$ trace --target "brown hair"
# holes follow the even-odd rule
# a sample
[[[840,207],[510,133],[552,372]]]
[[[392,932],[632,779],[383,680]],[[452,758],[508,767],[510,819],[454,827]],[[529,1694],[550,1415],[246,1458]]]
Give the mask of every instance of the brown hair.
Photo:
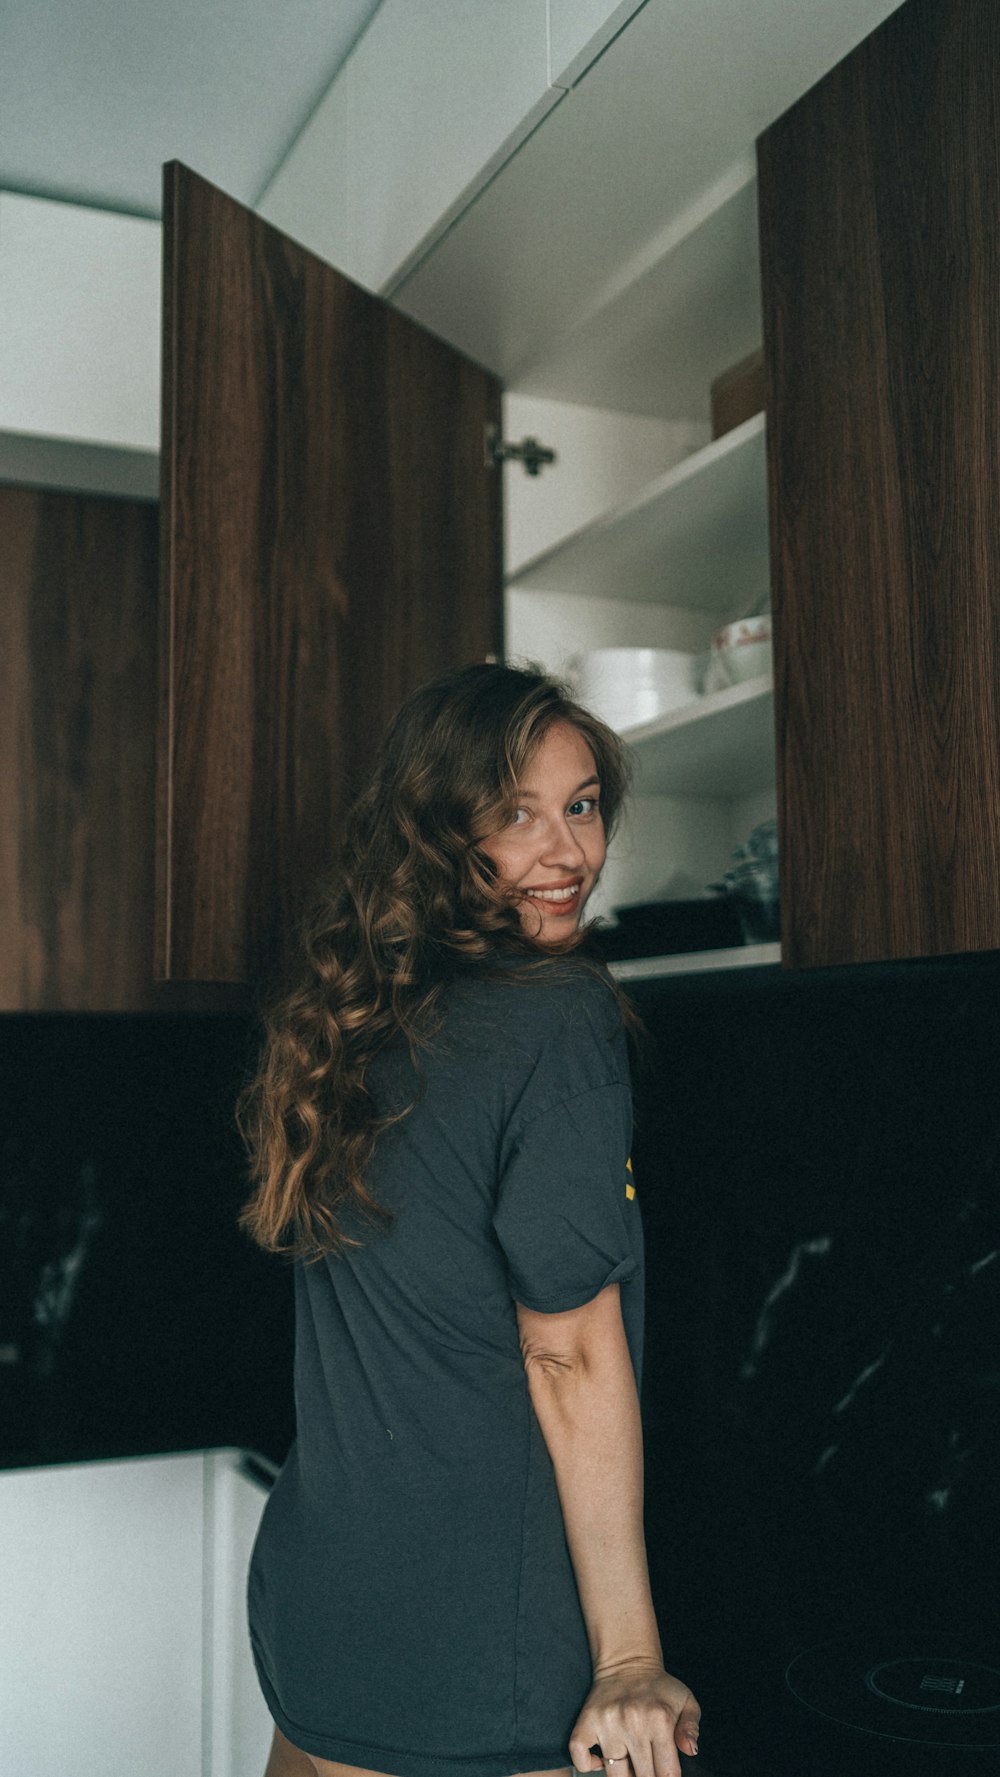
[[[396,1118],[379,1118],[365,1084],[370,1063],[387,1042],[402,1032],[414,1057],[438,1027],[444,986],[454,973],[490,973],[505,956],[530,958],[532,971],[551,968],[586,941],[588,927],[543,950],[522,931],[516,903],[499,882],[496,867],[478,843],[514,819],[518,784],[541,739],[556,721],[570,722],[586,739],[596,761],[605,831],[612,833],[627,789],[629,770],[626,747],[606,725],[573,701],[563,684],[534,669],[479,664],[453,672],[415,692],[399,711],[383,742],[370,783],[348,817],[340,867],[320,888],[303,930],[303,955],[299,981],[268,1011],[258,1072],[241,1095],[237,1112],[256,1189],[240,1216],[241,1224],[264,1249],[315,1259],[362,1243],[347,1236],[338,1222],[338,1207],[353,1202],[373,1226],[394,1218],[366,1189],[365,1178],[380,1130]]]

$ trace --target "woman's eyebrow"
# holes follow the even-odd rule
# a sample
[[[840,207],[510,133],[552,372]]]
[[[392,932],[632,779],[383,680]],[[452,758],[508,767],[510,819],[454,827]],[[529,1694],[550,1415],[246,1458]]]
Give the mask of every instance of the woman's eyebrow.
[[[570,794],[570,798],[578,796],[580,792],[593,786],[600,788],[600,779],[595,775],[589,778],[575,788]],[[526,800],[538,799],[539,792],[526,789],[519,792],[521,799]]]

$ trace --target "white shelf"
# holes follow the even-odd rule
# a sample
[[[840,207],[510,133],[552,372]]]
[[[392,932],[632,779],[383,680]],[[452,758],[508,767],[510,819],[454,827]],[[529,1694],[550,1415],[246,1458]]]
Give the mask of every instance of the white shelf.
[[[642,795],[676,794],[733,797],[768,788],[775,780],[775,754],[773,682],[769,674],[701,697],[647,723],[620,731],[635,753],[637,766],[636,791]]]
[[[623,960],[610,963],[608,967],[613,977],[624,982],[649,980],[678,975],[781,964],[781,943],[766,943],[718,950],[671,954],[666,956]]]
[[[681,462],[628,502],[588,524],[523,565],[508,581],[512,588],[571,592],[722,613],[745,611],[768,584],[769,573],[764,415],[758,414]]]

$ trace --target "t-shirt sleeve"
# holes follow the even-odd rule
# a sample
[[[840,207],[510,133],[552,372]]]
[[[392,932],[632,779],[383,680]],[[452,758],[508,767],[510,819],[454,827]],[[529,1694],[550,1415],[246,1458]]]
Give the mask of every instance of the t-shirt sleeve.
[[[640,1267],[630,1218],[637,1214],[629,1167],[631,1135],[631,1098],[625,1037],[615,1005],[606,989],[596,984],[605,1003],[594,1001],[594,990],[580,1003],[556,1009],[503,1145],[494,1228],[506,1259],[511,1293],[523,1306],[542,1312],[562,1312],[585,1304],[612,1282],[627,1281]]]

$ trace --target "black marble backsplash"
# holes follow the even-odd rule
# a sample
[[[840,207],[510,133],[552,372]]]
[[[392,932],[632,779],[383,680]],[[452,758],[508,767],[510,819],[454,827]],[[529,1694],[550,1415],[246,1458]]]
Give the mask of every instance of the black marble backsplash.
[[[721,1777],[816,1777],[897,1773],[925,1777],[1000,1770],[1000,1343],[1000,1099],[996,1082],[1000,1010],[1000,958],[783,974],[779,969],[672,980],[635,990],[650,1033],[634,1144],[649,1262],[645,1405],[648,1539],[654,1592],[673,1663],[702,1695],[705,1767]],[[914,1686],[909,1702],[888,1693]]]
[[[941,1777],[1000,1770],[1000,1543],[995,1524],[1000,1487],[1000,1101],[995,1080],[1000,1024],[1000,957],[794,974],[763,968],[672,978],[633,989],[649,1030],[637,1094],[635,1168],[648,1246],[645,1402],[649,1565],[669,1663],[688,1677],[705,1706],[702,1768],[713,1777]],[[0,1460],[12,1464],[238,1444],[281,1460],[292,1434],[290,1270],[256,1251],[234,1224],[245,1186],[231,1106],[256,1049],[248,1017],[3,1017],[0,1034]],[[882,1695],[912,1685],[910,1703]]]
[[[254,1058],[256,1038],[247,1017],[10,1016],[0,1021],[0,1462],[14,1464],[157,1452],[230,1444],[253,1447],[280,1461],[292,1434],[290,1387],[292,1340],[291,1276],[284,1262],[260,1254],[234,1224],[245,1190],[242,1153],[231,1115],[237,1092]]]

